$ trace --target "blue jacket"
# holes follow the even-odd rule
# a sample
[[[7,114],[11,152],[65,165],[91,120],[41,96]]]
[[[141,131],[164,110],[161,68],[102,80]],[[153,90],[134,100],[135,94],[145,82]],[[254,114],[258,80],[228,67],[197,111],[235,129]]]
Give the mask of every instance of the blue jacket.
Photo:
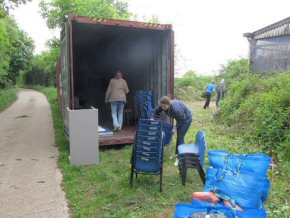
[[[192,120],[192,113],[188,107],[185,104],[178,100],[173,100],[170,106],[170,108],[166,111],[164,111],[166,115],[167,115],[170,117],[175,119],[177,123],[177,126],[181,125],[186,122],[191,122]],[[161,115],[159,114],[163,111],[159,105],[154,111],[154,115]]]
[[[206,92],[212,94],[212,93],[215,89],[216,88],[215,84],[211,83],[207,85]]]

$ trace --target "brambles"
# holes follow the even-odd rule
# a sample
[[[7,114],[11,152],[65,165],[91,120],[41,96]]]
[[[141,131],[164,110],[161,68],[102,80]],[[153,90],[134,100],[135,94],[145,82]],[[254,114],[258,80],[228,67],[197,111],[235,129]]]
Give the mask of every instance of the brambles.
[[[283,159],[289,157],[290,153],[289,146],[290,142],[289,138],[290,130],[290,126],[289,122],[290,116],[290,73],[276,73],[278,74],[258,75],[249,75],[248,78],[243,80],[234,82],[229,88],[228,94],[225,100],[221,103],[220,112],[216,117],[218,121],[221,121],[243,133],[245,139],[259,146],[262,151],[270,154],[279,159]]]

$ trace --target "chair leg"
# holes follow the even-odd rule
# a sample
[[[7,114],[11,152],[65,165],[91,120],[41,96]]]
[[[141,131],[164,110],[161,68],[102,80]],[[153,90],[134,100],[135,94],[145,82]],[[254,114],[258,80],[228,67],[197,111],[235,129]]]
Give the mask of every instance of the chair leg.
[[[183,181],[182,182],[183,186],[185,186],[187,174],[187,168],[188,167],[184,166],[183,171]]]
[[[133,186],[133,176],[134,178],[133,173],[133,163],[131,166],[131,170],[130,181],[130,185],[132,189]]]
[[[180,162],[178,166],[179,168],[179,172],[181,180],[182,182],[183,180],[183,169],[181,164]]]
[[[186,178],[187,174],[187,170],[186,161],[187,161],[185,156],[184,155],[183,160],[181,164],[181,166],[182,170],[181,168],[182,176],[182,185],[185,186]]]
[[[205,180],[206,180],[204,171],[201,165],[200,164],[200,163],[197,156],[194,156],[195,161],[196,163],[196,167],[201,179],[203,183],[204,184],[205,184]]]
[[[135,174],[137,180],[137,171]]]
[[[163,173],[161,171],[160,176],[160,192],[162,192],[163,188],[162,187],[163,183],[162,185],[162,175]]]

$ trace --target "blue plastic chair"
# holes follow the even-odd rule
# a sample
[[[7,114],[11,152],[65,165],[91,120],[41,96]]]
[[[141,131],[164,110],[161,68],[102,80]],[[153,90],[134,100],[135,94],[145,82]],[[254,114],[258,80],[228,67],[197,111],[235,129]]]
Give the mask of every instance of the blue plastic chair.
[[[180,174],[182,180],[182,184],[185,185],[187,173],[187,169],[189,168],[193,168],[197,169],[203,183],[205,184],[205,174],[203,169],[204,161],[204,156],[206,148],[205,133],[205,132],[201,130],[197,133],[195,143],[193,144],[182,144],[178,146],[178,155],[179,163],[178,163]]]
[[[156,175],[160,175],[160,193],[162,190],[162,185],[163,163],[163,156],[162,133],[162,129],[160,121],[154,121],[142,119],[139,119],[137,129],[133,146],[131,161],[131,172],[130,183],[132,188],[134,175],[133,177],[134,172],[137,178],[138,173]],[[153,129],[150,127],[154,127]]]
[[[154,98],[153,91],[149,91],[139,90],[135,93],[134,102],[135,115],[137,119],[141,118],[142,119],[148,119],[152,116],[154,108]]]

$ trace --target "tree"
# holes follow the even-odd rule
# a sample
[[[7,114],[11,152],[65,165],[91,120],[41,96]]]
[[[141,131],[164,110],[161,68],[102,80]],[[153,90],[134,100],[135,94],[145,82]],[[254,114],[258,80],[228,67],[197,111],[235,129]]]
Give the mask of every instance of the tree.
[[[60,44],[58,39],[54,37],[46,42],[46,47],[50,50],[46,51],[45,51],[38,55],[34,56],[32,61],[31,68],[24,73],[24,82],[28,85],[36,85],[51,86],[55,86],[56,84],[56,66],[57,60],[59,56],[60,50]]]
[[[153,15],[149,20],[149,23],[155,23],[159,24],[160,23],[159,19],[157,15]]]
[[[59,49],[57,46],[56,48],[52,48],[48,51],[43,52],[39,55],[34,56],[33,60],[32,61],[32,65],[30,69],[24,73],[24,80],[26,84],[31,85],[56,86],[56,67],[57,59],[59,55]]]
[[[9,10],[14,8],[15,7],[16,7],[21,4],[27,4],[25,3],[32,1],[30,0],[0,0],[1,4],[0,15],[0,17],[4,17],[7,13],[8,15]]]
[[[232,83],[234,81],[241,80],[247,77],[249,70],[249,66],[248,59],[244,58],[239,58],[241,59],[232,60],[228,61],[226,65],[221,65],[221,67],[219,71],[219,75],[217,79],[225,79],[227,84],[228,85]]]
[[[28,67],[33,55],[34,45],[32,40],[26,33],[19,29],[13,17],[8,15],[1,19],[0,20],[0,57],[1,55],[0,64],[0,88],[4,88],[10,84],[15,84],[17,78],[20,72],[26,70]]]
[[[242,59],[232,60],[228,61],[226,65],[221,65],[221,70],[220,68],[219,72],[222,77],[223,75],[229,77],[236,77],[247,74],[249,68],[248,59],[244,58],[240,58]]]
[[[60,40],[58,38],[54,37],[53,38],[48,40],[46,43],[46,47],[50,49],[57,48],[61,47],[60,46]]]
[[[190,70],[188,71],[184,74],[185,79],[186,78],[190,78],[188,77],[197,78],[197,75],[195,71],[191,70]]]
[[[131,15],[128,11],[128,3],[120,0],[65,0],[67,1],[59,0],[55,0],[49,1],[42,0],[40,3],[41,12],[42,18],[46,19],[47,25],[50,29],[61,28],[66,20],[67,20],[66,16],[70,14],[76,14],[81,16],[85,16],[101,18],[123,19],[127,20],[130,19]]]
[[[8,77],[11,81],[14,84],[21,70],[24,70],[28,68],[31,60],[33,56],[34,45],[33,41],[24,31],[20,30],[15,21],[14,18],[10,17],[11,16],[6,16],[5,18],[9,40],[11,45],[10,54],[9,73]]]
[[[13,17],[8,16],[6,17],[5,18],[10,44],[11,44],[10,55],[9,72],[8,77],[11,81],[14,84],[20,72],[28,68],[33,56],[34,44],[33,40],[27,35],[24,31],[20,30],[15,21]]]
[[[122,19],[127,20],[132,16],[128,11],[128,4],[123,0],[52,0],[48,1],[42,0],[40,3],[41,15],[46,21],[48,28],[53,29],[58,28],[62,28],[65,21],[67,21],[67,15],[72,14],[77,14],[83,16],[95,17],[100,18],[105,18]],[[29,70],[25,72],[24,77],[25,83],[34,85],[38,84],[48,86],[56,85],[56,65],[60,50],[60,43],[58,38],[54,38],[47,41],[46,45],[49,50],[38,55],[34,57],[32,62],[32,66]]]
[[[0,61],[0,88],[2,88],[6,86],[9,82],[7,79],[8,72],[10,59],[9,50],[10,52],[11,45],[9,41],[8,35],[5,22],[3,21],[5,20],[0,19]]]

